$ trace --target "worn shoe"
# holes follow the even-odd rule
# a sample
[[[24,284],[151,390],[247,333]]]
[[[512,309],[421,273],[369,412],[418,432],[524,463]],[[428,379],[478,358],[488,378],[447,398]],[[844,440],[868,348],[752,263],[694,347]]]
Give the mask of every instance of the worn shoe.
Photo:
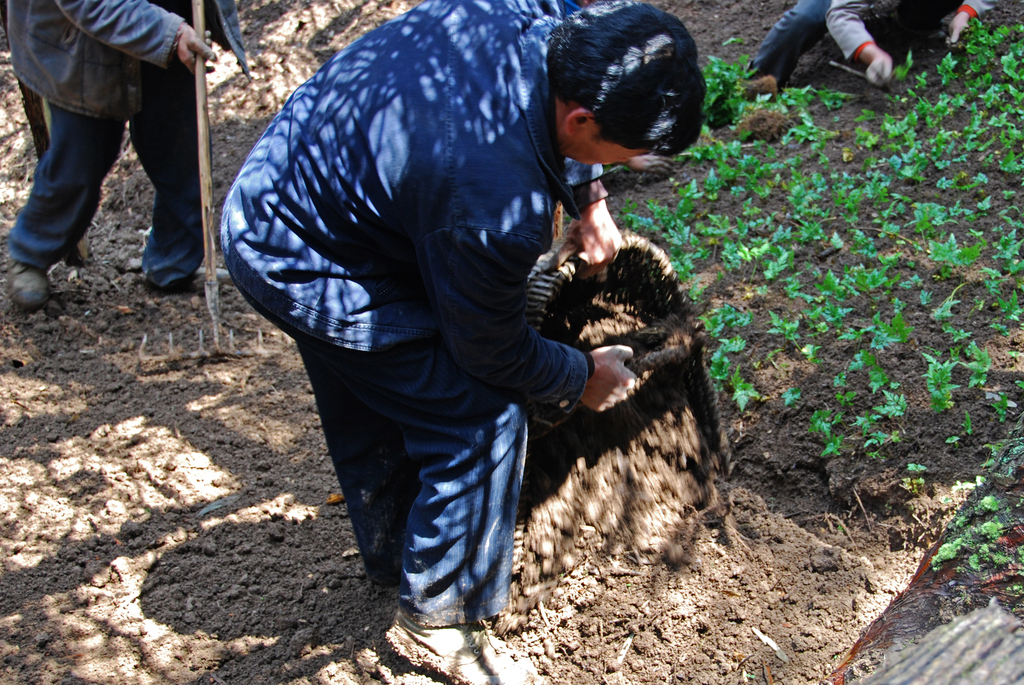
[[[396,652],[407,659],[415,666],[431,670],[449,679],[457,685],[540,685],[545,682],[526,658],[513,659],[509,648],[500,640],[491,636],[482,624],[474,623],[433,628],[420,625],[400,611],[386,638]]]
[[[9,293],[12,302],[23,311],[30,312],[37,310],[45,305],[50,296],[50,288],[46,271],[11,259],[8,264],[8,273],[7,273]]]

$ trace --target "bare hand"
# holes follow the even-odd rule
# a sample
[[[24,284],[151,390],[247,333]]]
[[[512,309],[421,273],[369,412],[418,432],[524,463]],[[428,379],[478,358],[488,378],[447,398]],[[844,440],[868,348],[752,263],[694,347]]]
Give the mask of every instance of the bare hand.
[[[633,171],[640,172],[647,172],[655,174],[661,174],[666,173],[672,169],[672,160],[668,158],[653,154],[637,155],[629,159],[626,163],[627,168]]]
[[[951,20],[948,27],[948,35],[947,44],[954,45],[959,41],[960,35],[963,30],[968,24],[972,16],[967,12],[957,12]]]
[[[213,49],[199,38],[194,29],[187,24],[183,24],[181,36],[179,40],[176,52],[178,59],[194,74],[198,55],[207,61],[217,61],[217,56]]]
[[[585,278],[601,271],[615,259],[622,242],[622,238],[608,209],[604,199],[581,209],[581,221],[574,220],[569,224],[563,249],[579,255],[585,264],[579,271],[580,277]]]
[[[636,375],[623,364],[634,356],[632,349],[622,344],[594,349],[591,353],[595,363],[594,374],[588,381],[581,399],[583,405],[598,412],[605,411],[626,398],[629,392],[635,385]]]

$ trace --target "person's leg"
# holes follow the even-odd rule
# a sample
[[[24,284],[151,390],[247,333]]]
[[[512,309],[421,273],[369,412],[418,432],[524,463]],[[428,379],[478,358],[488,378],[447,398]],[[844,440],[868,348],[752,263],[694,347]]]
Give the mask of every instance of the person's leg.
[[[799,58],[817,44],[827,31],[826,22],[826,15],[831,0],[799,0],[796,6],[786,12],[771,29],[761,45],[753,63],[754,68],[762,75],[772,75],[780,87],[785,85],[796,68]]]
[[[190,279],[202,263],[204,256],[198,154],[198,141],[194,76],[182,65],[175,61],[166,69],[142,62],[143,110],[131,118],[130,126],[132,142],[143,166],[155,189],[152,229],[144,251],[142,266],[148,282],[163,288],[171,288]]]
[[[84,235],[97,209],[103,180],[117,158],[125,124],[116,120],[95,118],[71,112],[51,105],[50,147],[39,161],[28,201],[19,214],[8,239],[10,257],[15,261],[44,271],[65,256]]]
[[[419,489],[408,515],[400,592],[400,609],[418,623],[435,626],[470,623],[495,615],[507,605],[511,577],[514,527],[525,456],[526,426],[524,405],[518,395],[492,387],[471,377],[456,365],[439,338],[401,344],[383,352],[362,352],[300,343],[304,358],[316,357],[309,369],[320,376],[316,384],[321,386],[342,378],[349,391],[372,412],[391,418],[402,430],[406,453],[418,466]],[[363,449],[358,459],[346,443],[335,462],[340,480],[347,482],[346,499],[358,491],[357,499],[370,499],[375,488],[391,481],[395,466],[384,462],[373,484],[356,484],[352,474],[375,462]],[[365,424],[365,415],[345,416],[343,411],[321,410],[323,416],[337,422],[338,441],[352,441],[356,445],[381,440],[379,426]],[[407,480],[399,481],[402,489],[411,483]],[[356,437],[369,431],[377,435]]]
[[[933,32],[941,29],[943,17],[954,11],[963,4],[961,0],[902,0],[897,7],[896,14],[897,20],[901,27],[917,32]]]
[[[344,378],[330,361],[331,350],[308,344],[298,335],[297,344],[312,385],[324,434],[337,477],[344,493],[350,518],[368,577],[377,584],[397,586],[400,581],[407,520],[412,504],[420,489],[418,468],[405,451],[403,436],[397,424],[366,406],[348,389]]]
[[[526,449],[525,407],[521,397],[476,381],[457,366],[439,338],[401,344],[383,352],[359,352],[335,346],[298,331],[240,289],[254,307],[296,340],[313,384],[324,430],[369,575],[381,577],[397,567],[395,555],[403,520],[407,522],[404,538],[398,615],[386,638],[399,654],[462,685],[526,685],[539,682],[528,658],[515,659],[504,644],[491,636],[480,620],[495,615],[507,605],[511,578],[515,523]],[[395,426],[401,429],[406,449],[404,453],[395,437]]]

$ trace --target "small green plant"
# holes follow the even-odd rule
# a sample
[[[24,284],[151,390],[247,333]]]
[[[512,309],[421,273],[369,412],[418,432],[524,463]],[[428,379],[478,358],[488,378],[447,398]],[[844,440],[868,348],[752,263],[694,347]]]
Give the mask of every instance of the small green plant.
[[[712,128],[716,128],[734,123],[738,118],[745,104],[739,83],[750,76],[750,69],[746,66],[750,57],[744,55],[731,63],[713,56],[708,56],[708,63],[703,70],[706,87],[706,95],[704,103],[704,111],[707,117],[707,124]]]
[[[730,380],[733,391],[733,398],[741,412],[745,410],[750,401],[757,401],[761,399],[761,395],[757,392],[752,383],[745,381],[742,377],[738,366]]]
[[[1010,402],[1008,396],[1004,393],[1000,392],[995,402],[991,405],[995,410],[998,418],[1000,422],[1005,422],[1007,418]]]
[[[931,355],[922,353],[928,363],[928,368],[924,376],[925,377],[931,400],[931,406],[934,411],[941,412],[953,407],[952,391],[960,386],[952,383],[952,371],[958,363],[956,360],[941,362]]]
[[[834,425],[842,422],[842,413],[833,414],[831,411],[824,409],[814,411],[812,415],[808,431],[812,433],[817,433],[821,434],[825,442],[825,447],[820,456],[839,455],[845,437],[841,434],[834,434],[832,429]]]
[[[967,349],[967,354],[971,357],[971,361],[963,362],[963,365],[971,371],[971,375],[968,387],[979,387],[984,385],[987,380],[987,375],[992,363],[991,357],[987,350],[979,347],[976,343],[972,342]]]
[[[882,405],[874,407],[874,411],[884,416],[895,419],[904,417],[909,405],[905,395],[898,393],[883,390],[883,396],[885,400]]]
[[[926,466],[921,464],[909,463],[907,469],[910,475],[902,479],[901,483],[903,488],[909,492],[914,496],[922,495],[925,484],[923,475],[927,470]]]
[[[767,330],[770,333],[782,335],[786,340],[794,342],[800,337],[798,332],[799,324],[799,319],[790,322],[782,318],[774,312],[769,312],[773,326]]]
[[[892,75],[894,80],[899,81],[905,81],[913,64],[912,51],[908,51],[907,56],[904,63],[895,67]]]
[[[782,398],[785,406],[789,407],[794,405],[800,400],[801,394],[801,390],[798,388],[790,388],[782,393]]]

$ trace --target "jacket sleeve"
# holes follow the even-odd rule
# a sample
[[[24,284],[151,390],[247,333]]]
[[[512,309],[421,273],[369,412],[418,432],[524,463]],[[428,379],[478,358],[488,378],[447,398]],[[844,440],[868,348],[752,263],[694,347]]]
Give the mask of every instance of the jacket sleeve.
[[[965,0],[962,6],[969,7],[974,10],[976,16],[980,18],[994,7],[996,3],[996,0]]]
[[[871,0],[833,0],[826,15],[826,22],[828,30],[839,46],[846,59],[850,59],[860,46],[875,41],[865,27],[863,18],[872,5]]]
[[[421,272],[444,339],[458,364],[470,374],[490,384],[518,391],[531,399],[559,403],[567,412],[579,401],[586,384],[588,375],[585,355],[578,350],[543,338],[527,324],[525,317],[527,276],[543,246],[535,239],[506,231],[457,227],[430,232],[417,247]]]
[[[178,28],[185,19],[144,0],[55,0],[67,19],[90,37],[134,57],[164,67],[170,63],[172,45]]]

